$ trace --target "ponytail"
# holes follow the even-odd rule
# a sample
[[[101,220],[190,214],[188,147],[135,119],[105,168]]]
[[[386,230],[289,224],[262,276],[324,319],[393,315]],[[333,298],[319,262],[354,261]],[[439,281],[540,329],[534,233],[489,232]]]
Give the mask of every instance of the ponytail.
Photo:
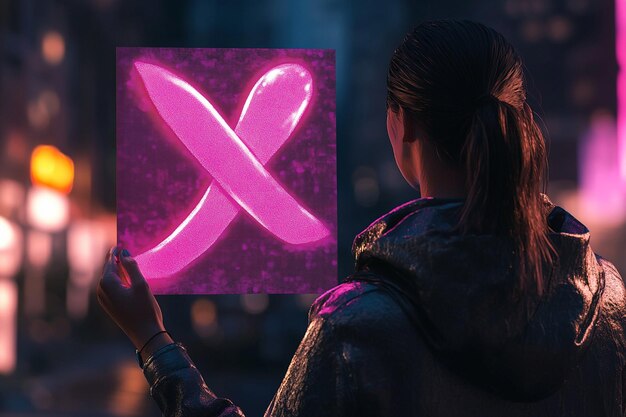
[[[533,113],[527,103],[521,59],[510,43],[498,32],[479,23],[468,21],[441,20],[424,22],[408,34],[392,56],[387,79],[388,93],[388,106],[393,110],[402,107],[411,118],[410,122],[419,124],[426,137],[450,165],[465,171],[467,196],[457,228],[462,233],[488,233],[510,237],[518,264],[520,290],[541,293],[545,290],[543,267],[551,262],[555,253],[548,236],[548,226],[541,192],[545,190],[545,172],[547,168],[547,155],[543,136],[533,117]]]
[[[458,226],[463,233],[478,232],[506,235],[513,239],[518,262],[521,289],[533,289],[541,295],[545,288],[542,267],[543,263],[551,263],[555,252],[547,235],[548,228],[540,192],[545,191],[544,171],[547,164],[545,144],[541,131],[535,122],[530,107],[524,102],[521,110],[489,94],[479,100],[470,122],[469,131],[460,155],[467,174],[466,186],[468,193]]]

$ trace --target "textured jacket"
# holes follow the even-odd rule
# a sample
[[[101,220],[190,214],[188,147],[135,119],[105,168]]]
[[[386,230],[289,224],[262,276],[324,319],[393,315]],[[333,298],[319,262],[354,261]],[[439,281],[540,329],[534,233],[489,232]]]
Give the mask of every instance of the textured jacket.
[[[589,230],[565,210],[555,206],[544,196],[551,240],[559,255],[553,265],[544,265],[546,292],[541,296],[520,296],[515,250],[508,239],[491,235],[458,235],[454,230],[463,200],[424,198],[410,201],[379,218],[355,238],[353,249],[356,273],[318,298],[310,308],[308,328],[264,416],[499,416],[597,416],[626,417],[626,294],[624,282],[613,265],[591,251]],[[243,412],[229,400],[216,396],[206,385],[182,345],[169,345],[148,358],[144,371],[154,398],[165,416],[244,416]]]

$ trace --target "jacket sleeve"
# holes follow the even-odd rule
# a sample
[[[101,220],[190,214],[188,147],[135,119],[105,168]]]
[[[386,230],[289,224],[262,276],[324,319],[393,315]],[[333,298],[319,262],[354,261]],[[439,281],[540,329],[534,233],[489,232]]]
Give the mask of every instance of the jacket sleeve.
[[[348,351],[345,344],[331,319],[316,315],[310,323],[304,336],[292,359],[285,376],[280,386],[265,413],[265,417],[317,417],[321,416],[330,417],[348,417],[356,415],[355,391],[356,387],[353,378],[354,374],[350,365]]]
[[[306,332],[290,363],[285,377],[265,413],[265,417],[340,417],[350,417],[355,413],[352,374],[342,342],[334,330],[331,320],[317,316],[310,322]],[[158,351],[145,362],[144,374],[150,386],[150,393],[165,417],[244,417],[243,412],[228,399],[217,397],[207,386],[182,344],[171,344]]]
[[[195,366],[182,345],[176,343],[164,347],[147,359],[144,366],[144,374],[150,386],[150,394],[156,402],[164,416],[169,417],[244,417],[242,411],[229,400],[217,397],[206,385],[200,373]]]

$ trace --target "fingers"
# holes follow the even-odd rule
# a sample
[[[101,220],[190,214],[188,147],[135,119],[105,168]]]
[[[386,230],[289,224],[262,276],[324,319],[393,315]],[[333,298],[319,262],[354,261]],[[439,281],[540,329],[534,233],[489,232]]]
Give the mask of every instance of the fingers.
[[[96,297],[99,304],[103,307],[104,307],[104,303],[101,286],[99,284],[96,289]]]
[[[122,286],[121,278],[118,272],[118,266],[115,261],[114,250],[116,248],[112,248],[108,253],[103,269],[103,273],[102,277],[100,281],[100,285],[105,293],[115,291]]]
[[[103,276],[113,272],[113,273],[117,274],[117,266],[115,261],[115,257],[113,255],[113,249],[111,249],[108,254],[105,261],[103,268]]]
[[[126,249],[122,250],[119,246],[112,248],[108,251],[103,269],[103,275],[101,281],[101,285],[104,293],[116,290],[120,287],[128,288],[128,286],[135,287],[147,286],[146,280],[141,272],[137,263]],[[124,283],[127,279],[123,274],[127,276],[130,282]],[[119,258],[119,263],[115,260]]]
[[[131,257],[127,250],[122,251],[122,256],[120,256],[120,261],[122,265],[126,271],[128,276],[129,276],[130,282],[133,287],[148,285],[143,275],[140,270],[136,260]]]
[[[112,258],[115,247],[111,247],[113,248],[110,248],[105,256],[104,262],[103,265],[103,274],[104,274],[106,267],[107,263],[108,264],[110,259]]]

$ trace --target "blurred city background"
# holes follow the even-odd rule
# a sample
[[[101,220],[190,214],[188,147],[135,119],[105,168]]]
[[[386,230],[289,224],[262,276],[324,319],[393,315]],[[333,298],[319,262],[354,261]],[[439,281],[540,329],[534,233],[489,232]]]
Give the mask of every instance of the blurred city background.
[[[456,0],[320,1],[286,0],[252,1],[183,0],[168,2],[141,0],[0,0],[0,415],[127,416],[160,416],[134,358],[133,346],[97,305],[94,290],[107,248],[115,244],[115,46],[336,48],[339,229],[339,281],[354,268],[349,248],[355,235],[384,212],[419,195],[403,181],[394,162],[385,127],[386,71],[389,57],[406,32],[421,20],[433,18],[464,18],[482,21],[504,34],[518,49],[526,63],[530,104],[540,116],[550,145],[550,196],[590,227],[595,251],[615,262],[622,274],[626,272],[626,77],[619,72],[620,61],[626,75],[626,4],[623,0]],[[307,326],[307,310],[316,295],[158,296],[171,335],[186,345],[211,388],[219,395],[229,397],[250,416],[261,416],[271,399]]]

